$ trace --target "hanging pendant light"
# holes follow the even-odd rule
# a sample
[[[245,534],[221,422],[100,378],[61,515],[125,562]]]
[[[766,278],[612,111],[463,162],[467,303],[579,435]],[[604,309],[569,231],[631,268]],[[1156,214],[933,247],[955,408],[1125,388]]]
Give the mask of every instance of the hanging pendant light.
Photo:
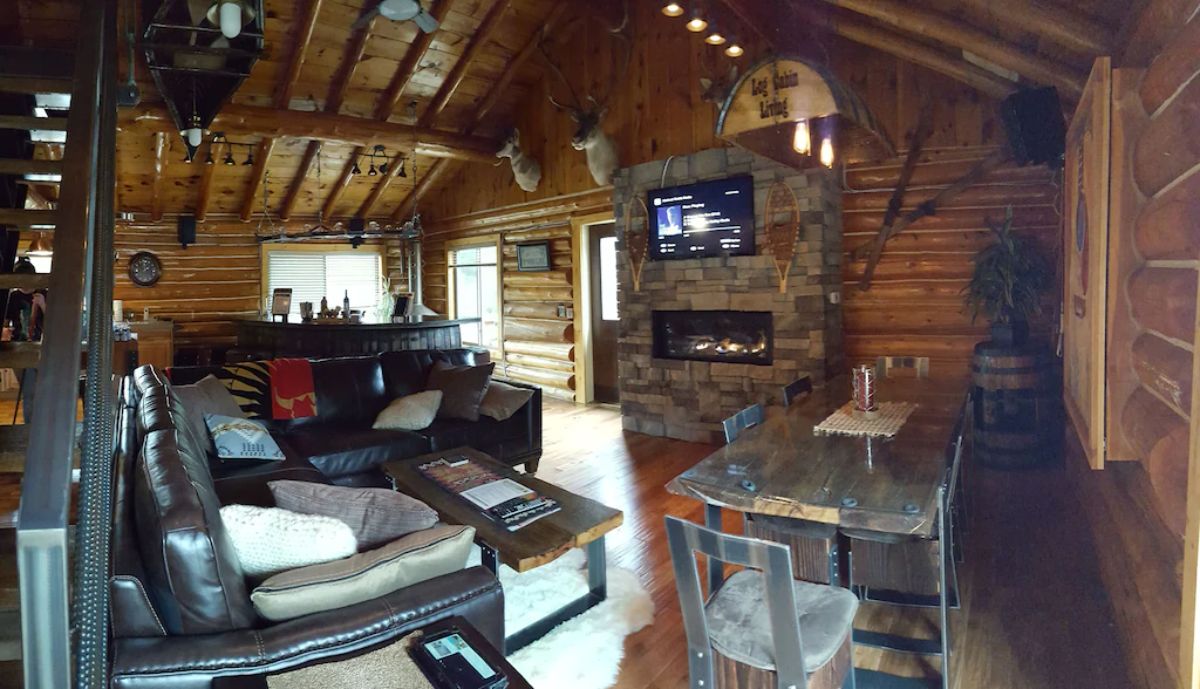
[[[803,119],[796,122],[794,131],[792,144],[793,150],[802,155],[810,155],[812,150],[811,145],[811,135],[808,121]]]
[[[360,168],[356,159],[353,164],[351,170],[351,175],[360,175],[362,172]]]
[[[248,150],[247,157],[242,164],[244,166],[250,166],[254,164],[253,150],[253,146],[248,146]]]
[[[709,32],[705,39],[705,43],[714,46],[719,46],[726,43],[726,37],[720,31],[716,23],[714,22],[709,25]]]
[[[377,176],[378,172],[373,162],[369,165],[369,169],[367,175],[372,177]]]
[[[834,150],[831,138],[826,136],[822,141],[819,156],[821,164],[827,168],[832,168],[834,164]]]
[[[207,14],[208,21],[215,25],[219,26],[222,33],[227,39],[233,39],[240,35],[242,28],[255,19],[255,13],[250,4],[241,0],[215,0],[210,7]]]
[[[737,38],[734,36],[730,36],[728,44],[724,50],[724,54],[728,57],[733,58],[737,58],[744,55],[744,50]]]
[[[693,4],[691,10],[690,18],[685,26],[689,32],[699,33],[705,30],[708,26],[708,22],[703,18],[702,13],[698,4]]]
[[[671,1],[664,4],[661,9],[662,14],[668,17],[674,18],[682,16],[684,13],[684,8],[677,2]]]

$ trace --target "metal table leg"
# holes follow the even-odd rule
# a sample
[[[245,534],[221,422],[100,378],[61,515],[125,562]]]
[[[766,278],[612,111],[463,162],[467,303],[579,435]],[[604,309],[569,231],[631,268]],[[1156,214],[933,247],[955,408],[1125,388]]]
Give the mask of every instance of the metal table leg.
[[[605,600],[607,596],[607,577],[605,540],[602,536],[586,545],[588,561],[588,593],[575,600],[568,603],[553,613],[517,632],[508,636],[505,640],[504,655],[509,655],[538,640],[560,624],[581,614],[594,607]],[[495,571],[495,551],[482,543],[484,566]],[[492,564],[487,563],[491,552]]]
[[[724,580],[724,568],[721,562],[712,558],[707,558],[708,582],[708,595],[711,596],[719,590]],[[711,504],[705,504],[705,527],[721,533],[723,528],[722,519],[722,510],[720,506]]]

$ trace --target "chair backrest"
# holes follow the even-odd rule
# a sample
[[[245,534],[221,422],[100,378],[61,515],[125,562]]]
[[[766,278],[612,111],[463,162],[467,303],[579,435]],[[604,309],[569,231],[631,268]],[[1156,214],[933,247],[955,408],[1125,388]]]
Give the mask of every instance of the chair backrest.
[[[784,402],[785,407],[790,406],[795,400],[812,393],[813,389],[811,378],[806,375],[786,385],[783,390]]]
[[[723,428],[727,444],[737,439],[744,430],[761,424],[765,418],[763,407],[757,403],[744,409],[723,421]]]
[[[929,374],[929,357],[881,356],[876,359],[876,374],[882,378],[906,377],[927,378]]]
[[[689,652],[689,668],[692,689],[715,687],[711,645],[705,613],[706,600],[702,592],[694,554],[700,553],[708,558],[761,571],[765,581],[767,607],[771,628],[778,688],[793,687],[803,689],[807,687],[799,623],[796,613],[790,551],[786,545],[726,534],[671,516],[666,516],[666,526]],[[717,592],[709,591],[709,598]]]

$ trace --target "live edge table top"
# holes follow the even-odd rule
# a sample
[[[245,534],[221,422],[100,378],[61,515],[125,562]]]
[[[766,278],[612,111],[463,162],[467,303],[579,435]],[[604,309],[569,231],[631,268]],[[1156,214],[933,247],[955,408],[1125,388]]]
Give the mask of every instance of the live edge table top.
[[[475,527],[477,537],[497,551],[502,562],[518,572],[525,572],[553,561],[573,548],[583,547],[623,524],[623,512],[528,475],[519,473],[482,452],[466,447],[385,463],[382,468],[394,482],[396,489],[424,501],[438,513],[445,522]],[[512,533],[488,518],[466,500],[442,488],[418,471],[418,466],[441,458],[462,455],[485,466],[502,477],[512,479],[559,503],[561,510],[538,520]]]
[[[696,498],[712,505],[743,512],[794,518],[884,532],[930,536],[936,527],[937,491],[945,476],[948,446],[966,396],[967,383],[924,380],[912,378],[878,380],[877,401],[908,402],[918,405],[895,436],[890,438],[816,434],[813,427],[851,399],[848,379],[840,376],[785,410],[775,410],[762,425],[744,431],[740,437],[672,480],[666,488],[672,493]]]

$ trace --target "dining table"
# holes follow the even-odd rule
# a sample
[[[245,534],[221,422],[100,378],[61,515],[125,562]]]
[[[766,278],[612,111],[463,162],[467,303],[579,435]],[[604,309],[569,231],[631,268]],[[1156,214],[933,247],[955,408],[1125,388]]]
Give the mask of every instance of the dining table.
[[[741,432],[737,437],[667,483],[667,491],[704,502],[707,527],[721,531],[724,510],[833,524],[844,530],[860,530],[938,540],[941,563],[952,560],[939,535],[951,530],[945,496],[952,490],[950,470],[960,455],[969,388],[966,380],[905,377],[876,379],[876,400],[881,406],[906,404],[910,412],[892,436],[829,433],[817,426],[841,408],[852,411],[852,384],[849,376],[837,376],[786,408],[771,407],[762,423]],[[893,635],[855,630],[855,642],[906,652],[937,653],[950,646],[947,630],[937,646]],[[957,603],[957,584],[950,599],[944,584],[936,604],[947,621],[947,609]],[[710,592],[718,589],[724,575],[715,561],[708,570]],[[948,686],[948,665],[943,663],[942,686]],[[872,681],[858,686],[877,686]]]

